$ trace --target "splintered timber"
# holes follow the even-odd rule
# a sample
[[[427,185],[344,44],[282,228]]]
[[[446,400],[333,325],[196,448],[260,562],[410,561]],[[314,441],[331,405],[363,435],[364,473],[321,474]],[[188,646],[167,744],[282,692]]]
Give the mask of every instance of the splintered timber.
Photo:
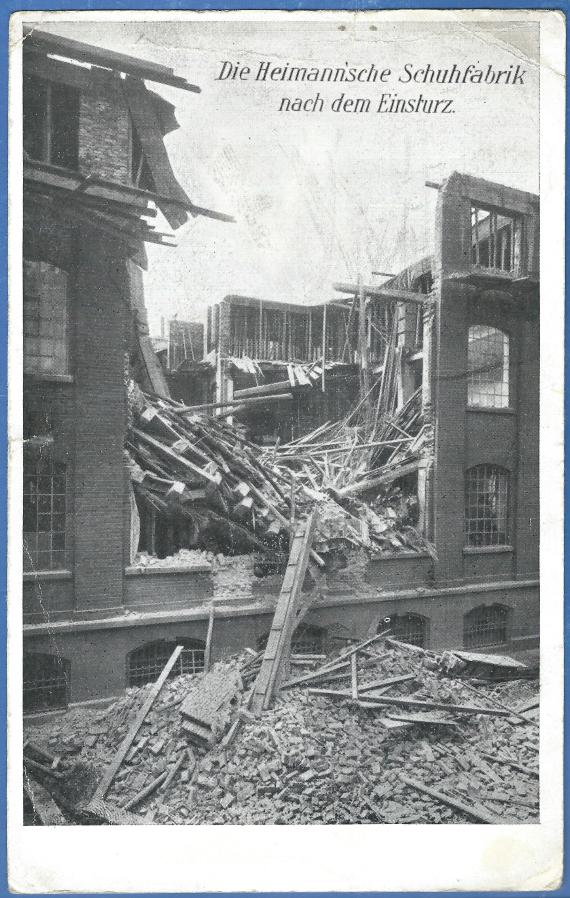
[[[526,72],[520,64],[511,64],[502,70],[491,64],[472,63],[462,66],[454,64],[444,68],[435,68],[429,63],[419,66],[409,63],[404,64],[400,72],[395,72],[390,68],[379,68],[373,63],[361,67],[348,65],[348,61],[339,66],[299,66],[288,63],[277,66],[266,60],[259,62],[256,69],[240,63],[224,60],[215,80],[226,81],[241,81],[252,80],[262,82],[306,82],[387,83],[395,79],[401,84],[451,84],[524,85]]]

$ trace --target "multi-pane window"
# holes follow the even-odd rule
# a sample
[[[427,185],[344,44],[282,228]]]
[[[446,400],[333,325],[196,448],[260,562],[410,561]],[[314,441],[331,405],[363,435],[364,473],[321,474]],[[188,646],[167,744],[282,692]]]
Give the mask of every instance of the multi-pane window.
[[[412,613],[399,614],[391,615],[387,625],[383,619],[378,628],[378,632],[383,631],[388,625],[390,628],[390,635],[399,641],[424,648],[426,644],[427,630],[427,623],[425,618],[419,615]]]
[[[465,530],[467,546],[496,546],[507,545],[509,541],[508,525],[509,521],[509,473],[505,469],[491,465],[478,465],[466,471],[465,500]]]
[[[53,82],[27,74],[24,79],[23,92],[23,141],[25,153],[32,159],[49,163],[69,169],[78,170],[80,96],[77,89],[66,84]]]
[[[24,259],[23,286],[24,372],[36,374],[67,374],[69,370],[69,338],[67,289],[69,284],[67,272],[47,262]]]
[[[38,455],[24,454],[23,514],[24,570],[47,570],[62,569],[66,567],[66,470],[65,465],[54,460],[50,452]]]
[[[52,710],[66,707],[69,702],[71,665],[69,661],[57,655],[43,654],[25,654],[23,660],[23,707],[25,712],[32,712],[46,710]]]
[[[469,327],[468,336],[468,405],[486,408],[505,408],[509,406],[509,336],[501,330],[485,325],[476,324]]]
[[[479,648],[489,646],[501,645],[507,642],[507,631],[508,609],[498,604],[488,606],[480,606],[467,613],[464,617],[464,648]]]
[[[148,643],[133,651],[128,655],[127,674],[127,682],[130,687],[143,685],[156,680],[177,646],[184,645],[183,649],[169,676],[175,677],[185,674],[194,674],[204,670],[204,643],[198,640],[185,637],[178,640],[172,641],[160,640]]]

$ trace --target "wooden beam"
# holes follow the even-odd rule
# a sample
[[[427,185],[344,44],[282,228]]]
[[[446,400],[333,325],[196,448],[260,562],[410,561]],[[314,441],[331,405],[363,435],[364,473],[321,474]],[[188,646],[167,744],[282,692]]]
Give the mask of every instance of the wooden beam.
[[[377,299],[383,299],[389,302],[399,302],[423,305],[426,298],[424,294],[393,288],[387,288],[372,286],[363,286],[362,288],[366,297],[371,297]],[[359,294],[359,284],[335,283],[333,285],[334,289],[340,292],[355,295]]]
[[[93,800],[103,800],[113,780],[128,752],[138,732],[184,648],[183,646],[177,646],[168,661],[149,693],[143,705],[102,778],[93,796]]]
[[[413,698],[401,697],[383,696],[377,699],[370,699],[364,696],[357,703],[362,707],[381,708],[386,705],[391,705],[423,709],[443,710],[452,713],[458,713],[474,715],[480,714],[484,715],[509,717],[511,712],[496,708],[482,708],[474,706],[451,704],[443,702],[418,700]]]
[[[429,796],[437,801],[463,813],[481,823],[498,825],[504,822],[503,820],[482,809],[477,808],[451,797],[436,789],[426,786],[422,783],[403,774],[400,774],[400,779],[405,785]]]

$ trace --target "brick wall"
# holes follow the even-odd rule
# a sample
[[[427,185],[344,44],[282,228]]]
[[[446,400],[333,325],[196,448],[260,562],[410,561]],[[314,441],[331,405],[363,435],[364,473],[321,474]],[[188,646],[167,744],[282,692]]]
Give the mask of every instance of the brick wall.
[[[80,98],[79,160],[81,172],[92,173],[108,179],[124,183],[131,183],[130,160],[131,149],[130,124],[130,115],[121,88],[119,77],[94,70],[94,76],[88,88],[81,91]]]

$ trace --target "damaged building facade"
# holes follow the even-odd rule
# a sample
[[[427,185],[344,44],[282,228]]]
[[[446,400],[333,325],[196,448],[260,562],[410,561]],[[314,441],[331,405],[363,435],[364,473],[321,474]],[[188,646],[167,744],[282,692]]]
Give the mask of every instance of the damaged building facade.
[[[180,401],[176,409],[206,404],[212,421],[243,428],[260,447],[292,444],[317,425],[349,416],[356,402],[366,414],[379,414],[366,400],[376,381],[387,383],[385,417],[409,407],[421,422],[422,448],[414,462],[398,468],[398,484],[418,501],[414,524],[424,544],[350,553],[344,566],[328,562],[316,572],[313,601],[297,637],[297,650],[321,651],[334,639],[363,638],[376,632],[388,617],[398,637],[429,649],[464,648],[516,652],[538,645],[538,417],[539,366],[538,197],[456,173],[439,186],[433,254],[380,286],[336,285],[338,298],[313,308],[230,295],[209,310],[205,354],[183,352],[174,372],[161,368],[148,335],[141,274],[144,241],[170,242],[149,225],[159,208],[173,229],[183,225],[188,214],[210,214],[192,204],[173,175],[162,139],[176,125],[172,107],[144,85],[147,80],[193,90],[169,69],[35,32],[25,43],[24,186],[24,677],[25,710],[38,711],[111,696],[157,677],[175,645],[184,645],[178,672],[202,670],[209,628],[213,659],[248,646],[259,647],[269,631],[283,575],[256,576],[257,553],[252,551],[195,553],[186,564],[182,552],[169,564],[140,563],[137,548],[150,556],[168,554],[175,538],[174,525],[156,529],[156,515],[141,501],[144,457],[158,489],[169,454],[186,452],[187,466],[198,466],[178,432],[157,448],[157,432],[133,422],[128,383],[135,380],[142,391]],[[200,468],[201,485],[187,501],[208,501],[231,466],[229,458]],[[335,495],[342,501],[353,495],[338,472]],[[235,501],[251,514],[251,493]],[[173,495],[188,489],[174,477]],[[334,473],[334,444],[326,469]]]

